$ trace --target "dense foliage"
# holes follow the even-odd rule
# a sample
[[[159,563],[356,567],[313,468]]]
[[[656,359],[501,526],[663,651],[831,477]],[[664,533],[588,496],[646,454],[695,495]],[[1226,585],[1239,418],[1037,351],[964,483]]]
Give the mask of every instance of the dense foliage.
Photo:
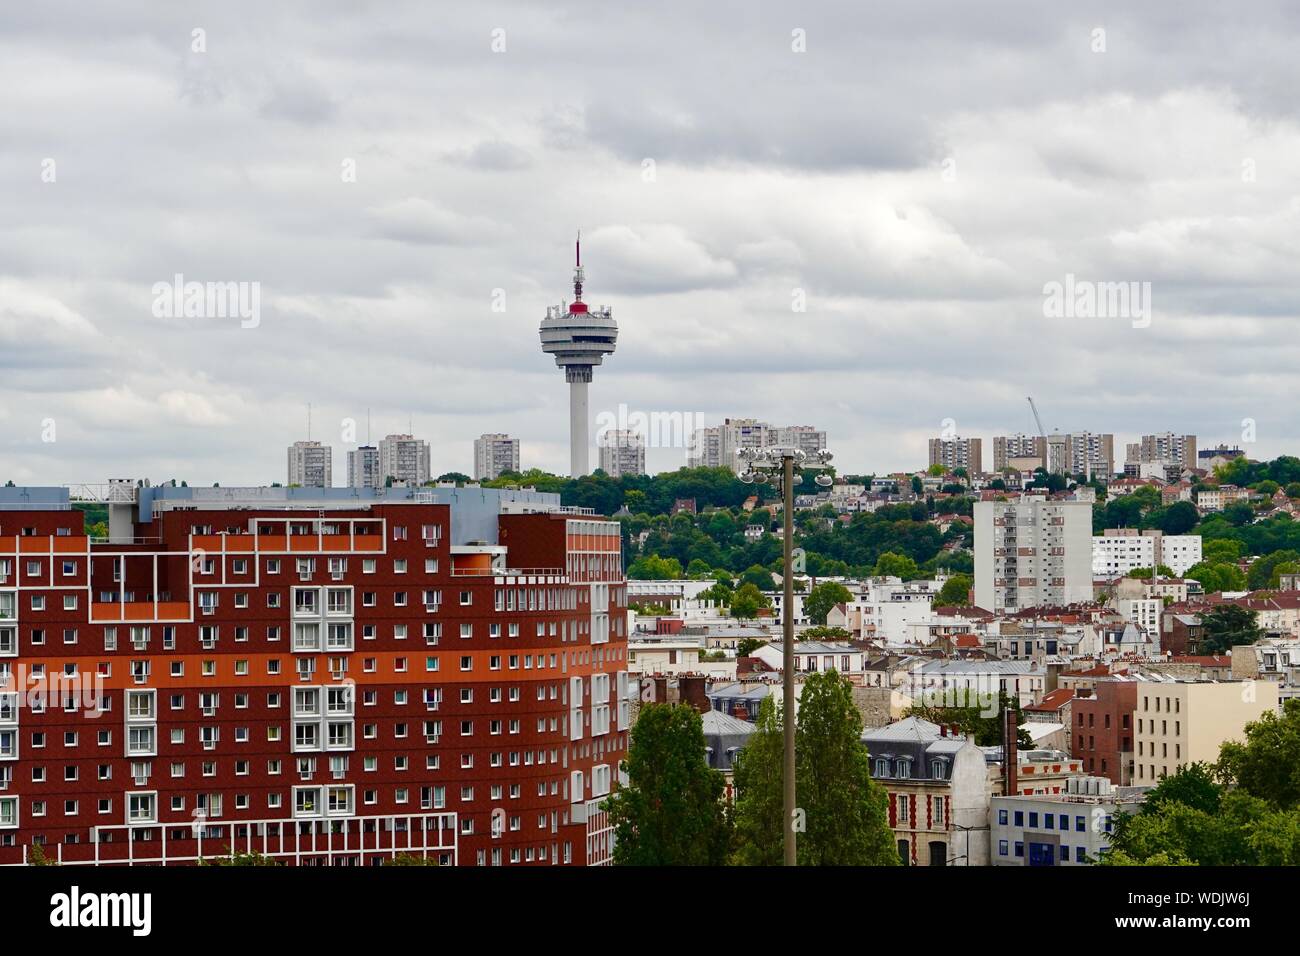
[[[1109,865],[1300,865],[1300,755],[1300,701],[1288,700],[1281,716],[1270,712],[1246,726],[1244,741],[1223,743],[1217,764],[1195,763],[1160,781],[1136,814],[1118,818],[1109,851],[1100,862]]]

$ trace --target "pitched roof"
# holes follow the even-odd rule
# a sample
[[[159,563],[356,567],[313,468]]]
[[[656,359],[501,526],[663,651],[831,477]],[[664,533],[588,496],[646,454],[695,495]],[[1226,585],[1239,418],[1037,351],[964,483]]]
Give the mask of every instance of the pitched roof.
[[[1039,703],[1025,707],[1025,710],[1041,712],[1054,712],[1074,697],[1073,689],[1058,689],[1047,693]]]
[[[710,710],[702,715],[703,733],[707,735],[749,735],[755,732],[756,726],[753,722],[741,720],[718,710]]]

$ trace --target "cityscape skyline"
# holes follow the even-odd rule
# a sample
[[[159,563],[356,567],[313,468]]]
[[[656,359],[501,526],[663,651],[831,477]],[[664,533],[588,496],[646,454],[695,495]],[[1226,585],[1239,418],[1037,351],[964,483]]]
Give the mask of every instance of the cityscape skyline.
[[[552,362],[537,354],[536,321],[561,294],[573,231],[581,225],[598,299],[618,307],[620,355],[591,383],[591,411],[628,408],[816,424],[829,434],[841,470],[870,473],[911,467],[946,418],[964,435],[1034,430],[1022,396],[1035,395],[1049,430],[1106,429],[1122,444],[1155,427],[1237,445],[1247,418],[1255,423],[1257,459],[1300,449],[1300,429],[1268,394],[1283,394],[1295,363],[1285,330],[1296,309],[1285,246],[1296,225],[1289,176],[1300,144],[1283,59],[1265,76],[1256,64],[1287,35],[1288,14],[1273,4],[1225,33],[1199,3],[1184,9],[1174,42],[1160,10],[1047,11],[1016,3],[990,18],[956,3],[941,11],[801,13],[758,4],[740,24],[726,11],[706,11],[684,37],[660,11],[617,29],[582,6],[503,10],[499,26],[458,14],[431,36],[419,5],[390,5],[382,21],[344,10],[306,12],[292,5],[250,35],[241,10],[204,11],[205,50],[190,49],[191,13],[138,6],[58,27],[12,10],[0,15],[0,47],[11,70],[10,139],[30,148],[0,150],[10,225],[0,236],[4,479],[24,484],[83,481],[147,466],[151,477],[247,484],[271,479],[308,401],[316,406],[316,438],[335,443],[344,418],[398,432],[414,417],[440,471],[472,472],[472,438],[502,429],[523,438],[531,464],[564,472],[568,429]],[[1044,289],[1072,280],[1151,283],[1149,319],[1047,317]],[[150,291],[178,276],[193,282],[258,283],[259,319],[188,318]],[[550,67],[576,44],[602,52],[560,85]],[[427,91],[454,80],[458,106],[429,125]],[[661,62],[666,47],[675,55],[651,90],[628,66]],[[658,472],[684,456],[675,449],[647,448],[647,468]],[[35,78],[54,74],[79,95],[52,97]],[[1008,66],[995,77],[979,68],[989,50]],[[87,43],[133,54],[88,60]],[[1209,80],[1196,49],[1217,50]],[[1105,52],[1094,51],[1097,21],[1107,22]],[[793,29],[805,31],[806,51],[792,50]]]

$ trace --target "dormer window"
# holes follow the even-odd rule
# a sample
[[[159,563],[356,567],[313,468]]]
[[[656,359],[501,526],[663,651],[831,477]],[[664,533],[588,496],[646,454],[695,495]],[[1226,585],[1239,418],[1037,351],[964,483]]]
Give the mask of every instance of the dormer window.
[[[900,758],[897,762],[896,776],[900,779],[908,779],[911,775],[911,760],[907,758]]]
[[[946,779],[946,762],[943,758],[935,759],[931,762],[931,777],[937,780]]]
[[[878,777],[889,777],[889,760],[885,758],[877,758],[875,762],[875,775]]]

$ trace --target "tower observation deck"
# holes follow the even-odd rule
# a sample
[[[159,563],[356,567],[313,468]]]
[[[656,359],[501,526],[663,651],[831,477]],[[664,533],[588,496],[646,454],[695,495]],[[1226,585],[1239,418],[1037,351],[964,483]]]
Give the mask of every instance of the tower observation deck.
[[[584,273],[581,263],[579,239],[575,246],[574,299],[572,303],[548,307],[539,332],[543,352],[554,356],[556,365],[565,370],[565,378],[570,390],[570,427],[571,477],[579,477],[589,472],[589,424],[588,385],[592,379],[593,368],[601,364],[604,357],[615,352],[618,328],[609,307],[592,308],[582,300]]]

